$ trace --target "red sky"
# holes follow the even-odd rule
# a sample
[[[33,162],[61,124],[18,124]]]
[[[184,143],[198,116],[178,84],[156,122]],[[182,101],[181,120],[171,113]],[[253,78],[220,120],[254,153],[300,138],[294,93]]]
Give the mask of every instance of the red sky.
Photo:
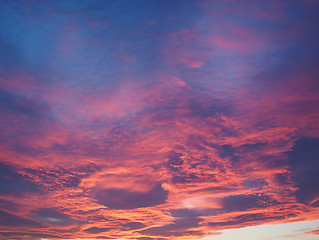
[[[318,13],[318,1],[233,1],[121,0],[45,1],[5,0],[0,3],[0,239],[126,239],[149,240],[194,239],[221,234],[223,230],[268,224],[277,224],[315,220],[319,219],[319,150]],[[318,229],[314,228],[306,234],[318,234]]]

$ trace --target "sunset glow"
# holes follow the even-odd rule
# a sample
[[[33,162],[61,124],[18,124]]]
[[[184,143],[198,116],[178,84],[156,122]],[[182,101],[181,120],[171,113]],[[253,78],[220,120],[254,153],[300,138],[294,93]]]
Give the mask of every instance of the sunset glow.
[[[319,1],[307,0],[272,0],[266,1],[226,0],[0,0],[0,239],[23,240],[38,239],[100,239],[155,240],[196,239],[213,240],[248,239],[316,239],[319,233],[319,19]]]

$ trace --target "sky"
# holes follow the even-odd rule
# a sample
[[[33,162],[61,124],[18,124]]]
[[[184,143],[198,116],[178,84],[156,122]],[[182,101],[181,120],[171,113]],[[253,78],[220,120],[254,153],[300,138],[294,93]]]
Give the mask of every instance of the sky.
[[[197,0],[0,0],[0,239],[20,240],[77,239],[173,240],[182,239],[225,240],[237,239],[280,240],[290,239],[307,240],[318,239],[319,227],[319,1],[313,0]]]

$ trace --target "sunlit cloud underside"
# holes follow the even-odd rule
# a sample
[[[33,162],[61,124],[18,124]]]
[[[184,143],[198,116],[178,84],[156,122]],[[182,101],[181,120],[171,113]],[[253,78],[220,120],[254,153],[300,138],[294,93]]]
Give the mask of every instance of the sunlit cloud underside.
[[[258,228],[266,236],[280,228],[283,233],[268,238],[291,236],[312,240],[318,235],[319,203],[319,34],[318,1],[305,0],[277,1],[216,0],[208,1],[148,0],[46,0],[1,0],[0,8],[0,239],[117,239],[158,240],[193,239],[234,239],[234,230],[240,234],[253,233],[254,239],[260,239]],[[288,226],[298,226],[298,234]]]

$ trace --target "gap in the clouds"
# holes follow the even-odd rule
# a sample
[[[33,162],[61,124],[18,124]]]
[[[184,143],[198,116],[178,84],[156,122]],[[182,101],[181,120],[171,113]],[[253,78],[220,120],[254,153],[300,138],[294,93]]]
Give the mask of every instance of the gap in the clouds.
[[[317,240],[319,235],[309,234],[305,233],[311,231],[316,230],[319,225],[319,218],[318,220],[290,223],[279,224],[269,225],[264,225],[248,227],[236,229],[232,229],[223,231],[220,235],[216,236],[214,235],[205,237],[200,240],[232,240],[236,239],[255,240],[282,240],[286,239],[293,240],[299,240],[303,239],[312,240]]]

